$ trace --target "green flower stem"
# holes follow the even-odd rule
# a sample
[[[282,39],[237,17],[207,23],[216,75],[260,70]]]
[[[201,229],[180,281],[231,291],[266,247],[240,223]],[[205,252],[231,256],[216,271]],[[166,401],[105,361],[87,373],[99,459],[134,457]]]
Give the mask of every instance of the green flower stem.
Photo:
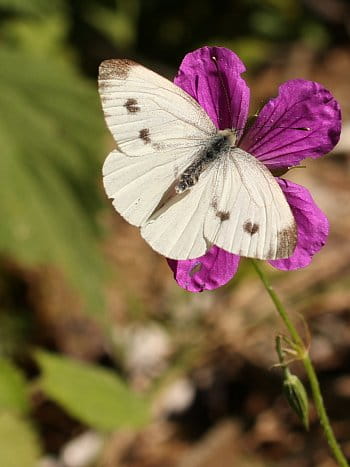
[[[302,339],[293,323],[289,317],[282,303],[266,277],[257,260],[251,260],[254,267],[266,290],[273,302],[277,311],[288,330],[296,350],[300,359],[303,363],[310,385],[317,412],[327,440],[331,450],[340,467],[350,467],[334,435],[324,404],[317,376],[307,350]]]

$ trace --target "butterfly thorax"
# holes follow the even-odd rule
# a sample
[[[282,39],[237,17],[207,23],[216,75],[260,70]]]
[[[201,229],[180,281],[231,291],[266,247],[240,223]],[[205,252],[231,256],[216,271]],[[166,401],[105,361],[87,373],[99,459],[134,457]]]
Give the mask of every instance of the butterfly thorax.
[[[227,129],[225,130],[219,130],[215,135],[210,138],[204,148],[200,150],[196,158],[182,173],[179,177],[177,185],[175,186],[175,190],[177,193],[181,193],[189,189],[197,183],[201,174],[202,174],[204,170],[226,154],[229,150],[235,147],[236,139],[236,132],[233,130]]]

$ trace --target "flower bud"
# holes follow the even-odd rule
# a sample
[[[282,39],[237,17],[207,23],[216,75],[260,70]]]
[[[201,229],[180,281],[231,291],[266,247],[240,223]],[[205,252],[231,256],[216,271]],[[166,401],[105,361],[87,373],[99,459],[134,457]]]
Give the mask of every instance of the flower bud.
[[[309,426],[308,405],[308,399],[306,391],[302,383],[299,378],[295,375],[291,374],[287,368],[284,374],[283,391],[291,408],[292,408],[302,422],[307,431]]]

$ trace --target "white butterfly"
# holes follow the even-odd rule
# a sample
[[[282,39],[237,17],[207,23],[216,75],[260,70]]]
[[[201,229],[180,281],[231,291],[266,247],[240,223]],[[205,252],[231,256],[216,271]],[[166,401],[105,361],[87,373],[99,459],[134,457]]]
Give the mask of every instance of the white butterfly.
[[[235,146],[236,137],[234,129],[218,131],[206,113],[192,97],[168,80],[133,61],[116,59],[104,61],[99,68],[99,90],[106,122],[117,143],[117,148],[110,153],[103,166],[104,187],[115,208],[129,223],[140,227],[141,234],[154,250],[169,258],[180,260],[192,259],[204,255],[213,244],[233,254],[262,259],[277,259],[291,256],[296,246],[296,224],[290,208],[280,187],[268,169],[252,155]]]

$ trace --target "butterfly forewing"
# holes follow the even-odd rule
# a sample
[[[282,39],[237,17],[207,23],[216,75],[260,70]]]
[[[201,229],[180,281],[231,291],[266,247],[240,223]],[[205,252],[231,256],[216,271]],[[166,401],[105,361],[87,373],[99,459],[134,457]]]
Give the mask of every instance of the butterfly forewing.
[[[108,196],[114,199],[113,203],[117,211],[133,225],[140,226],[146,221],[162,201],[178,176],[191,162],[199,150],[216,130],[212,122],[195,100],[168,80],[140,65],[128,60],[109,60],[101,63],[99,75],[99,90],[106,122],[119,147],[109,155],[103,167],[104,185]]]
[[[216,128],[204,111],[194,99],[178,87],[165,78],[138,64],[129,60],[106,60],[100,65],[99,74],[99,91],[106,122],[121,151],[130,157],[135,157],[158,153],[160,158],[164,151],[184,147],[191,151],[190,147],[197,148],[211,135],[216,133]]]

